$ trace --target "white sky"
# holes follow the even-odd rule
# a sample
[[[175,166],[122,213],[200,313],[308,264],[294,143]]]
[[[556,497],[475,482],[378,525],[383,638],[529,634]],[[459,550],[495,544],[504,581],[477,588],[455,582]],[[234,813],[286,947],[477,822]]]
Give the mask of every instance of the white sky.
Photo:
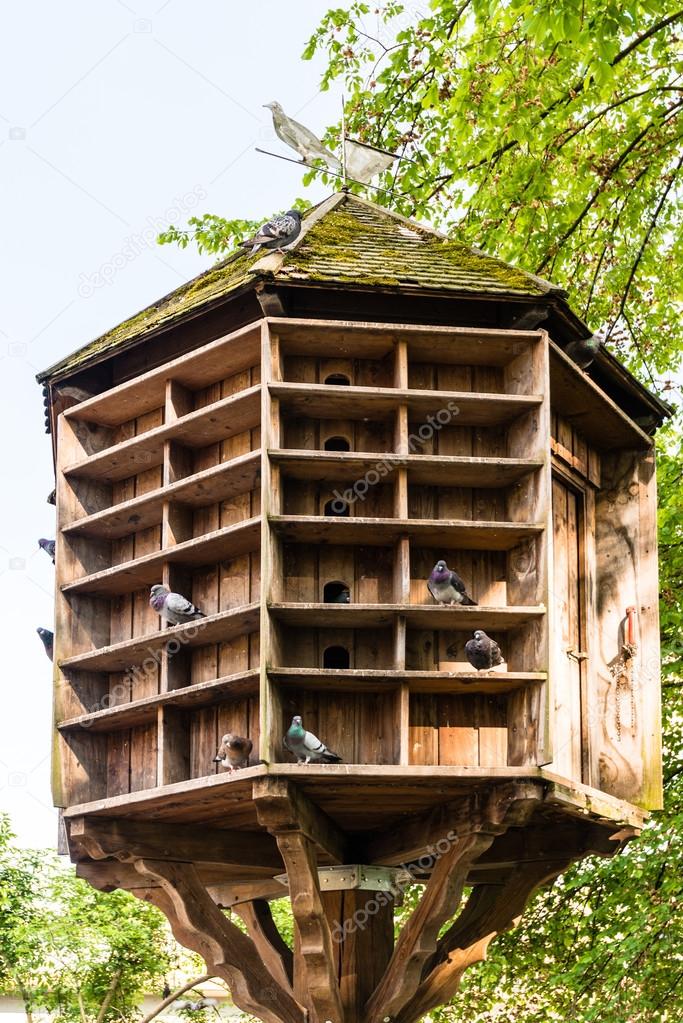
[[[41,392],[34,375],[209,266],[212,259],[152,243],[124,267],[111,271],[133,236],[153,237],[171,219],[179,225],[196,211],[257,218],[283,208],[304,192],[297,167],[255,154],[255,143],[287,152],[273,136],[269,112],[261,106],[273,98],[315,130],[338,118],[339,96],[317,90],[323,63],[301,61],[303,46],[332,0],[251,0],[247,3],[233,0],[36,0],[32,3],[4,5],[0,53],[0,433],[0,637],[4,668],[0,682],[0,809],[8,810],[22,845],[53,846],[56,839],[56,816],[50,798],[51,669],[34,629],[52,624],[54,569],[35,541],[41,536],[54,537],[54,508],[45,501],[54,484],[50,439],[44,434]],[[314,201],[325,194],[317,185],[306,193]],[[199,191],[207,194],[192,210],[189,206]],[[109,283],[97,283],[97,273],[109,275]]]

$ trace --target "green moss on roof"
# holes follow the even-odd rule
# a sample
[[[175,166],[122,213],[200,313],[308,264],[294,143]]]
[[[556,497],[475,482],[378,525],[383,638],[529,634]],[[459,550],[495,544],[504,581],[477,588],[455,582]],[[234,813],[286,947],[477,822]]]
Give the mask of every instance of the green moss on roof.
[[[267,274],[255,267],[264,253],[253,255],[237,252],[42,373],[40,381],[73,371],[115,349],[132,344],[151,332],[166,328],[199,309],[225,297],[264,276],[277,280],[371,287],[411,288],[496,295],[539,296],[554,289],[534,276],[438,234],[352,195],[337,195],[307,216],[301,237],[287,253],[279,269]]]

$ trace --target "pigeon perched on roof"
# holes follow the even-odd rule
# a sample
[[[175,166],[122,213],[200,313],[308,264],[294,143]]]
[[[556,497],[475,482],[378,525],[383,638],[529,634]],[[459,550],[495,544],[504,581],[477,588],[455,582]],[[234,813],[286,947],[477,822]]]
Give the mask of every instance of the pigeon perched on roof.
[[[38,627],[36,630],[43,644],[46,654],[51,662],[53,659],[53,651],[54,635],[52,631],[42,627]]]
[[[289,210],[284,215],[276,217],[262,225],[254,236],[241,243],[242,248],[251,248],[252,254],[262,249],[275,249],[279,250],[293,242],[299,235],[301,228],[301,213],[296,210]]]
[[[476,606],[476,602],[467,594],[465,584],[456,572],[449,569],[444,560],[439,560],[431,571],[427,584],[427,588],[434,599],[439,603],[452,605],[457,604],[465,606]]]
[[[181,594],[172,592],[167,587],[157,584],[151,587],[150,600],[150,606],[166,621],[173,625],[182,624],[205,617],[205,614]]]
[[[304,729],[301,716],[294,716],[291,725],[283,739],[283,747],[296,757],[298,763],[332,763],[341,762],[342,758],[337,754],[328,749],[326,745],[312,733]]]
[[[482,630],[475,630],[472,638],[465,645],[466,656],[470,664],[479,671],[488,670],[504,662],[498,644],[494,641]]]
[[[55,562],[55,550],[56,544],[55,540],[51,540],[43,538],[39,538],[38,543],[39,547],[47,553],[51,558],[53,565]]]
[[[228,733],[223,736],[216,756],[213,762],[218,763],[231,772],[248,766],[249,757],[253,749],[253,744],[250,739],[232,733]]]
[[[575,362],[580,368],[585,369],[589,367],[602,347],[602,341],[596,334],[588,338],[570,342],[564,350],[565,354]]]
[[[341,163],[338,158],[327,149],[313,132],[300,123],[287,116],[280,104],[275,101],[271,101],[263,106],[271,110],[274,128],[277,135],[283,142],[298,153],[302,161],[310,164],[317,160],[323,160],[332,170],[341,171]]]

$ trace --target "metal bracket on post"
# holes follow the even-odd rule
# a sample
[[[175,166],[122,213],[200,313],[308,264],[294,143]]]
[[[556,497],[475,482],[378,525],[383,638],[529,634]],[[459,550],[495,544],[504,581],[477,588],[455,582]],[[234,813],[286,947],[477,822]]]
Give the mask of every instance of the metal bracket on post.
[[[322,868],[318,870],[319,883],[321,892],[347,890],[390,891],[399,891],[413,880],[412,874],[404,868],[379,867],[360,865],[341,865]],[[286,886],[288,882],[287,873],[277,876],[273,879]]]

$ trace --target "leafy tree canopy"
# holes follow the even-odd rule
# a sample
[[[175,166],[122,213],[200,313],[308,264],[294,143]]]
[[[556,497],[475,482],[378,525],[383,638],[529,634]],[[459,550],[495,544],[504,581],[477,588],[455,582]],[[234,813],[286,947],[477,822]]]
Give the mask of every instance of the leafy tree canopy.
[[[104,895],[76,877],[72,867],[64,867],[50,850],[20,850],[13,845],[8,817],[0,814],[0,994],[19,994],[23,1000],[29,1022],[33,1010],[48,1010],[56,1023],[119,1023],[138,1018],[142,995],[161,990],[167,971],[178,963],[178,949],[171,937],[164,917],[155,908],[120,890]],[[184,965],[200,974],[197,964],[182,952]]]
[[[679,231],[683,52],[679,44],[683,12],[674,0],[439,0],[417,5],[388,0],[379,6],[358,0],[328,12],[306,46],[305,57],[324,52],[328,60],[321,87],[342,80],[347,96],[347,133],[406,157],[378,183],[388,192],[369,193],[380,203],[457,233],[463,240],[566,286],[575,308],[595,330],[600,328],[636,369],[653,379],[676,368],[681,349],[676,300],[680,295],[681,236]],[[204,251],[222,252],[253,225],[212,216],[193,218],[188,232],[172,228],[161,239],[186,244],[194,237]],[[327,144],[339,143],[339,124],[328,131]]]

